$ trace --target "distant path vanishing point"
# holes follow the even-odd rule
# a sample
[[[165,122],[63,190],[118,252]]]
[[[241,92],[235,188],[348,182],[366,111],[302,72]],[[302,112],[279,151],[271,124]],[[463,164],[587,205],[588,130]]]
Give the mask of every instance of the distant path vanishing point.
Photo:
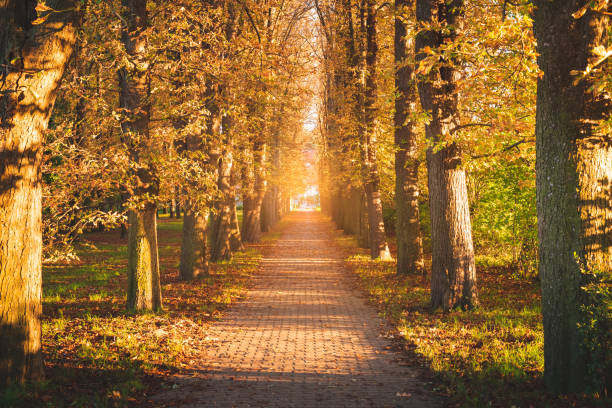
[[[381,335],[382,321],[371,306],[367,305],[362,294],[352,286],[342,262],[342,255],[333,242],[330,233],[332,225],[317,212],[294,212],[285,217],[286,226],[276,245],[264,259],[261,272],[256,275],[254,285],[245,299],[234,306],[217,322],[210,327],[208,347],[203,352],[201,366],[191,376],[176,377],[176,388],[163,392],[154,399],[163,406],[206,407],[442,407],[442,400],[426,392],[416,369],[400,365],[401,355],[392,349],[390,342]]]

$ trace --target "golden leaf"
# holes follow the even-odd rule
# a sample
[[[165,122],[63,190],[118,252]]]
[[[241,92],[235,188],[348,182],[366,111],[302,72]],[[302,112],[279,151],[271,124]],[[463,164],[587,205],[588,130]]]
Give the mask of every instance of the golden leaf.
[[[48,11],[55,11],[44,3],[38,3],[36,7],[35,6],[35,10],[39,12]]]

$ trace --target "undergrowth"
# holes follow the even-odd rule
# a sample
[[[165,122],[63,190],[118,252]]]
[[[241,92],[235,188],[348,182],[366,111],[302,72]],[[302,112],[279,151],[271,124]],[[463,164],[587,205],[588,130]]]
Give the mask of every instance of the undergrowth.
[[[450,407],[523,407],[527,408],[554,407],[580,407],[605,406],[605,402],[585,396],[555,397],[546,393],[543,382],[543,335],[539,286],[531,279],[519,278],[507,265],[479,262],[478,281],[480,308],[470,311],[457,310],[447,313],[429,310],[429,277],[424,275],[397,276],[394,262],[383,262],[370,259],[351,236],[338,236],[336,242],[347,254],[347,263],[358,278],[359,285],[369,294],[370,301],[378,306],[379,313],[395,327],[405,346],[417,361],[433,373],[439,383],[435,390],[448,396]]]

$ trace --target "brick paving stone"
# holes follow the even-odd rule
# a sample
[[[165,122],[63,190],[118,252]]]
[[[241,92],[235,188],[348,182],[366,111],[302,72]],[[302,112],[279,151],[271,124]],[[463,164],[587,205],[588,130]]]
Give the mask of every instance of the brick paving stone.
[[[416,369],[398,365],[400,357],[381,334],[382,321],[371,306],[367,305],[362,294],[352,286],[343,264],[343,257],[330,236],[332,225],[317,212],[294,212],[287,216],[286,226],[276,245],[262,261],[262,269],[244,301],[235,305],[217,322],[210,327],[210,338],[199,366],[189,375],[176,376],[174,388],[159,394],[154,400],[162,406],[203,407],[436,407],[444,405],[442,400],[426,392]]]

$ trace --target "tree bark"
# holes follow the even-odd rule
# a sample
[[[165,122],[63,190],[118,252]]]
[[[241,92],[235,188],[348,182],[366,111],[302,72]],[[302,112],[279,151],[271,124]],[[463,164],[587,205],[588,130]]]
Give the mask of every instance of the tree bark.
[[[366,10],[365,31],[366,41],[364,98],[364,116],[362,149],[363,149],[364,186],[367,199],[367,206],[369,229],[369,240],[370,255],[374,259],[388,260],[392,259],[386,239],[382,211],[382,202],[380,192],[380,180],[377,163],[376,152],[375,122],[377,93],[376,74],[376,68],[378,49],[376,30],[376,24],[375,5],[373,0],[366,0]]]
[[[179,269],[179,276],[181,280],[187,281],[192,280],[197,277],[208,273],[207,250],[206,240],[208,219],[208,213],[204,211],[200,210],[189,201],[186,202],[183,221],[183,239],[181,249],[181,255]]]
[[[574,0],[564,0],[552,3],[537,0],[534,16],[534,30],[538,43],[538,63],[543,73],[538,83],[536,123],[536,183],[539,241],[539,269],[542,291],[542,309],[544,328],[545,381],[552,392],[561,393],[588,391],[601,391],[607,381],[610,387],[610,343],[598,338],[589,338],[590,334],[586,332],[595,318],[594,324],[610,326],[609,308],[607,322],[605,316],[588,316],[589,308],[603,308],[603,304],[589,304],[582,287],[593,281],[609,282],[612,269],[612,146],[611,135],[599,133],[595,126],[599,120],[610,118],[611,106],[609,96],[597,91],[591,75],[583,78],[572,74],[572,70],[583,71],[596,57],[592,51],[598,46],[606,47],[610,16],[589,10],[580,18],[572,17],[585,3]]]
[[[266,232],[270,231],[275,222],[275,214],[274,191],[273,192],[274,186],[267,191],[262,202],[261,215],[261,228],[262,232]]]
[[[42,243],[42,210],[41,167],[43,138],[64,71],[69,61],[75,41],[75,1],[49,1],[49,5],[69,12],[53,14],[41,24],[31,25],[37,16],[35,11],[36,1],[0,0],[0,102],[0,345],[0,387],[42,379],[43,373],[41,349]]]
[[[146,0],[122,0],[124,25],[122,29],[121,39],[129,60],[128,65],[119,71],[120,106],[124,111],[125,117],[121,124],[123,139],[135,168],[133,174],[135,184],[129,187],[138,204],[135,209],[131,210],[128,237],[128,286],[127,309],[132,310],[157,310],[162,308],[158,255],[156,221],[156,203],[151,199],[158,194],[159,184],[155,168],[142,157],[143,152],[149,139],[150,98],[150,79],[149,64],[147,60],[147,43],[146,30],[149,26],[146,4]]]
[[[144,209],[132,210],[129,213],[128,244],[128,282],[127,305],[128,310],[160,310],[162,303],[157,242],[156,207],[154,203],[147,203]]]
[[[231,184],[231,175],[233,164],[233,159],[231,151],[226,151],[219,160],[218,169],[218,187],[220,196],[215,205],[216,213],[213,218],[211,235],[210,258],[212,262],[217,262],[223,260],[230,260],[232,256],[232,252],[230,240],[232,232],[232,207],[235,207],[235,201],[234,190]]]
[[[427,154],[432,250],[431,307],[449,310],[457,307],[471,308],[477,305],[476,275],[470,216],[465,172],[462,168],[461,152],[458,145],[442,138],[450,136],[451,130],[459,124],[458,116],[456,84],[458,73],[451,64],[433,67],[428,76],[417,83],[422,107],[431,114],[431,120],[426,126],[426,136],[436,148],[430,147]],[[415,47],[418,61],[423,58],[422,49],[426,46],[436,49],[446,41],[454,39],[461,27],[462,0],[455,0],[449,3],[443,0],[417,0],[416,16],[418,21],[426,24],[436,20],[444,25],[443,29],[422,32],[417,36]]]
[[[265,172],[265,167],[266,145],[260,142],[255,142],[253,145],[253,162],[251,168],[247,169],[243,188],[243,227],[241,233],[243,242],[259,242],[261,234],[261,210],[267,184]]]
[[[395,173],[396,177],[395,192],[396,219],[397,259],[397,273],[402,274],[422,272],[424,268],[423,251],[420,231],[419,212],[419,194],[418,177],[419,159],[417,139],[417,125],[410,118],[410,114],[416,112],[417,106],[416,80],[413,66],[407,62],[408,53],[413,51],[413,41],[407,37],[407,27],[404,19],[408,18],[408,13],[412,14],[415,5],[414,0],[396,0],[394,44],[395,48],[394,52],[396,68],[395,77],[396,96],[394,117],[395,131],[394,135],[396,151],[395,156]]]
[[[239,225],[239,221],[237,212],[235,199],[230,207],[231,213],[231,220],[230,243],[230,247],[232,252],[243,251],[244,247],[242,241],[241,233]]]

